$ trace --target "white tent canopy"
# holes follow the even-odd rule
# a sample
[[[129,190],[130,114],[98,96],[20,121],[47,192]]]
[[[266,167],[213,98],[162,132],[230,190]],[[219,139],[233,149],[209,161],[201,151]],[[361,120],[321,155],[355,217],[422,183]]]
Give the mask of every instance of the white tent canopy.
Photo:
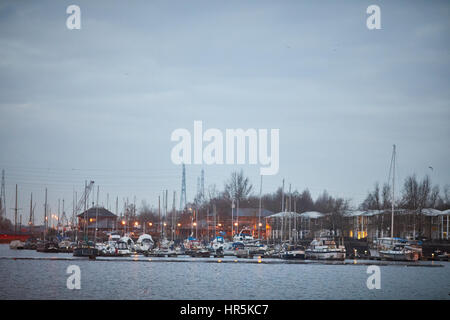
[[[323,217],[330,214],[328,213],[323,213],[315,211],[309,211],[298,214],[300,213],[292,212],[281,212],[271,215],[265,218],[298,218],[315,219]],[[345,211],[343,215],[347,217],[368,216],[366,217],[374,216],[385,213],[390,213],[391,211],[389,208],[384,210],[349,210]],[[426,208],[421,211],[423,215],[429,216],[433,216],[450,215],[450,209],[442,211],[440,210],[430,208]],[[414,210],[408,210],[399,208],[394,210],[394,214],[403,214],[414,213]]]
[[[363,216],[373,216],[385,213],[390,213],[392,209],[387,209],[383,210],[348,210],[343,214],[348,217]],[[431,208],[426,208],[421,210],[422,214],[426,215],[427,216],[432,216],[449,215],[450,213],[450,208],[449,210],[445,210],[443,211]],[[400,208],[394,210],[394,214],[410,214],[415,212],[419,212],[414,210],[400,209]]]
[[[302,216],[298,213],[294,212],[280,212],[275,214],[274,214],[267,217],[268,218],[294,218]]]
[[[446,210],[443,211],[431,208],[424,208],[426,209],[422,209],[422,214],[423,214],[427,216],[435,216],[446,215],[450,215],[450,209]]]
[[[303,218],[310,219],[314,219],[319,218],[324,216],[324,214],[316,211],[307,211],[309,212],[304,212],[299,215]]]

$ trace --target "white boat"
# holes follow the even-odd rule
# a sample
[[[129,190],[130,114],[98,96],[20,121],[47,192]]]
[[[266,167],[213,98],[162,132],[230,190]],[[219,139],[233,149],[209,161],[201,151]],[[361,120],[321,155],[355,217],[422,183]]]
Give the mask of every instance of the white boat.
[[[264,255],[267,250],[267,246],[261,243],[260,240],[256,239],[251,235],[249,230],[244,228],[241,232],[235,235],[234,234],[233,240],[236,245],[234,246],[237,247],[242,243],[243,244],[245,249],[249,251],[250,254],[253,254],[258,255],[256,254]]]
[[[241,242],[225,242],[222,248],[223,248],[223,255],[226,256],[234,256],[236,252],[236,250],[240,249],[244,249],[245,245]]]
[[[387,250],[383,250],[379,252],[382,259],[396,261],[417,261],[419,258],[419,254],[417,251],[406,248],[408,247],[404,244],[397,244],[391,249]]]
[[[216,236],[216,237],[210,244],[209,248],[213,250],[213,251],[222,250],[223,250],[226,242],[223,236]]]
[[[370,245],[369,252],[370,250],[370,255],[374,257],[380,257],[380,251],[384,251],[391,250],[395,245],[397,243],[401,240],[397,238],[384,237],[380,238],[374,239],[372,245]]]
[[[121,239],[116,243],[114,255],[117,256],[128,256],[130,255],[132,251],[130,249],[128,242],[124,240]]]
[[[10,249],[15,249],[13,250],[20,249],[24,249],[24,243],[22,241],[18,240],[14,240],[10,242]]]
[[[134,252],[135,250],[135,244],[133,240],[128,236],[122,236],[118,242],[126,243],[130,252]]]
[[[141,253],[146,252],[152,249],[154,245],[154,242],[151,236],[151,235],[146,234],[142,234],[138,239],[135,246],[136,250],[136,252]]]
[[[109,234],[108,242],[114,242],[114,243],[120,240],[121,236],[118,234],[110,233],[112,234]]]
[[[73,246],[71,242],[67,240],[64,240],[58,243],[58,247],[60,252],[73,252]]]
[[[244,228],[241,232],[234,235],[233,237],[233,241],[236,242],[248,242],[253,241],[255,240],[253,236],[249,233],[245,232],[250,230]]]
[[[334,240],[329,240],[325,238],[320,238],[312,241],[309,247],[305,251],[306,259],[327,260],[344,260],[346,256],[346,252],[345,247],[341,245],[337,246]]]
[[[398,261],[417,261],[422,254],[422,249],[418,241],[409,241],[394,237],[394,224],[395,202],[395,178],[396,156],[396,147],[394,144],[393,147],[389,176],[392,176],[392,184],[391,225],[390,229],[391,233],[391,237],[381,238],[374,241],[374,247],[370,251],[371,255],[381,257],[382,259]]]

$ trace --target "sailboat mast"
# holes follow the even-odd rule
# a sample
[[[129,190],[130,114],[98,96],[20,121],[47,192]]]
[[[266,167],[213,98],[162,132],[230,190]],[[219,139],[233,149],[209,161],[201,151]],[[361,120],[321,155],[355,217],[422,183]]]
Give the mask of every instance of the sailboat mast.
[[[30,205],[30,212],[29,223],[29,227],[32,234],[33,231],[33,227],[32,229],[33,225],[33,197],[31,192]]]
[[[44,240],[45,242],[47,228],[48,224],[47,209],[47,188],[45,188],[45,195],[44,212]]]
[[[96,213],[95,223],[94,238],[94,245],[96,244],[97,238],[98,219],[98,214],[99,198],[99,186],[97,186],[97,190]]]
[[[395,162],[396,150],[396,146],[394,143],[393,147],[392,164],[392,203],[391,222],[391,238],[393,238],[394,232],[394,217],[395,197]]]
[[[261,174],[260,179],[260,186],[259,203],[258,221],[258,239],[261,239],[261,219],[262,201],[262,189],[263,177]]]
[[[15,210],[14,208],[15,216],[14,233],[15,236],[17,232],[17,222],[18,206],[18,187],[16,183],[15,203]]]

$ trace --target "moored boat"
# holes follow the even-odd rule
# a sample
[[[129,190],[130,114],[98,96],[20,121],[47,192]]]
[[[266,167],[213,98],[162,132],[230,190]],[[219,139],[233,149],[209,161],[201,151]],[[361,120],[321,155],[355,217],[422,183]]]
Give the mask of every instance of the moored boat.
[[[59,253],[60,252],[65,253],[69,253],[73,252],[73,245],[70,241],[64,240],[58,244]]]
[[[13,240],[12,242],[11,240],[9,247],[10,245],[10,249],[19,250],[24,249],[25,245],[22,241],[18,240]]]
[[[304,260],[306,257],[305,251],[303,247],[297,246],[288,245],[284,250],[280,252],[280,257],[281,259],[290,260]]]
[[[154,245],[154,242],[151,236],[147,234],[142,234],[138,239],[135,246],[136,252],[141,253],[147,252],[148,251],[152,249]]]
[[[52,253],[58,253],[59,251],[58,243],[56,243],[52,241],[42,241],[37,243],[36,250],[37,252]]]
[[[394,261],[417,261],[419,258],[419,253],[416,251],[409,249],[403,244],[396,244],[392,249],[388,250],[384,250],[380,251],[380,255],[382,259]]]
[[[73,256],[76,257],[87,257],[90,259],[94,259],[99,255],[99,251],[98,249],[94,247],[93,243],[89,242],[80,242],[73,250]]]
[[[309,247],[305,251],[306,259],[321,260],[345,260],[346,254],[345,247],[341,245],[337,246],[334,240],[330,240],[325,238],[320,238],[312,241]]]

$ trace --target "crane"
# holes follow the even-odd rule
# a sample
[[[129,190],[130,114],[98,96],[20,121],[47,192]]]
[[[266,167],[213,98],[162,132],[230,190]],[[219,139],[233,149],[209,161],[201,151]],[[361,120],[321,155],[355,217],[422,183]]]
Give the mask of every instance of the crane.
[[[77,204],[75,208],[74,213],[75,219],[84,205],[84,207],[85,211],[87,209],[86,205],[87,205],[88,198],[92,190],[94,185],[94,181],[91,180],[88,186],[86,182],[85,183],[85,187],[84,191]],[[78,237],[78,235],[77,234],[76,237],[76,241]],[[86,222],[85,225],[86,227]]]
[[[87,204],[87,202],[89,195],[92,190],[94,185],[94,181],[90,181],[89,185],[85,185],[84,193],[83,194],[80,198],[75,208],[75,216],[78,215],[78,214],[85,204]],[[87,209],[86,207],[85,209]]]

